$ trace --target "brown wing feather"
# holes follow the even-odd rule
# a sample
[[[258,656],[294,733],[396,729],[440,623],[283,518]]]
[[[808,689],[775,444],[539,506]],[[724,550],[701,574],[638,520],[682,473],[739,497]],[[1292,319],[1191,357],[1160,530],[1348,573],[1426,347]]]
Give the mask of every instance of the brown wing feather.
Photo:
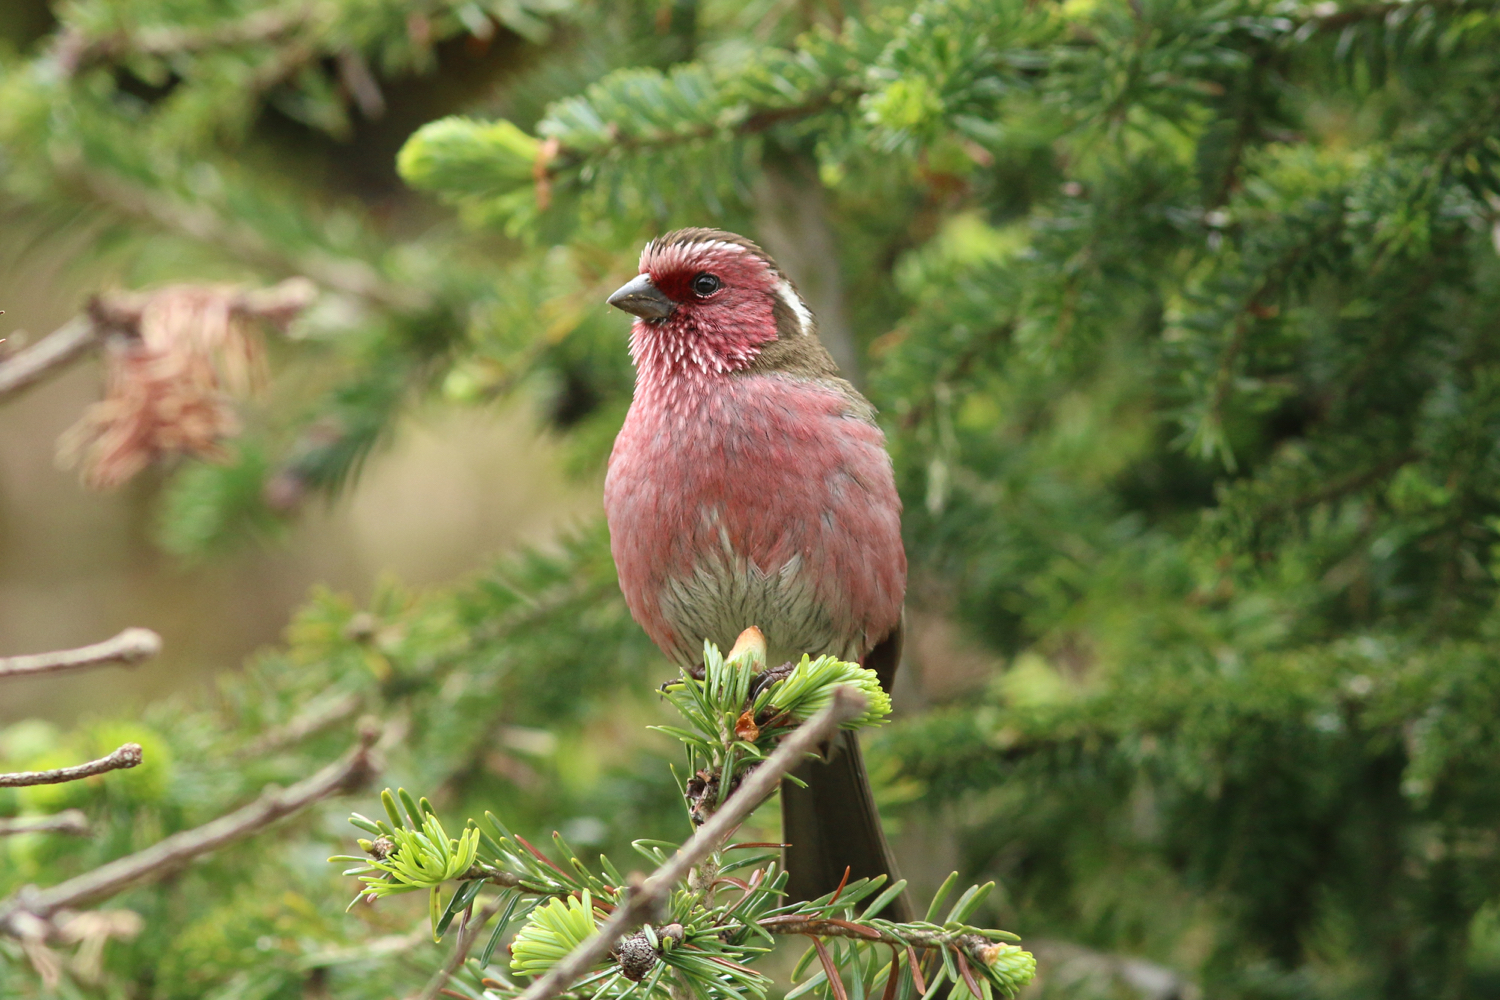
[[[878,643],[863,660],[863,666],[876,672],[883,689],[890,695],[893,690],[896,673],[901,661],[904,646],[905,616],[903,607],[900,619],[888,635]]]

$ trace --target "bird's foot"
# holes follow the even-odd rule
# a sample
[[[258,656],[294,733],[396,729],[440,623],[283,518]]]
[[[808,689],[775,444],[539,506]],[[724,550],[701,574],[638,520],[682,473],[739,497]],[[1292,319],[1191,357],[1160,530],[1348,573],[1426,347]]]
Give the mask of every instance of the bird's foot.
[[[700,664],[692,667],[686,668],[685,672],[687,676],[695,680],[703,680],[705,676],[704,669]],[[682,683],[682,678],[680,675],[668,679],[660,684],[658,688],[659,692],[664,692],[675,685]]]
[[[794,664],[789,661],[777,667],[768,669],[757,675],[752,682],[749,689],[749,697],[752,701],[770,685],[785,679],[789,676],[794,669]]]

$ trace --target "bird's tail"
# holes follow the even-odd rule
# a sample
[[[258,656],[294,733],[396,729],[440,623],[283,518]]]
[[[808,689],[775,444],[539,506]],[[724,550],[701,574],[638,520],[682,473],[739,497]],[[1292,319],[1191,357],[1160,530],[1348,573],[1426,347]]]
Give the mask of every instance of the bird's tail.
[[[805,789],[784,778],[781,787],[785,863],[790,875],[787,887],[789,902],[810,900],[836,890],[848,869],[849,881],[885,874],[889,884],[900,878],[886,842],[857,738],[853,732],[841,732],[833,739],[825,758],[805,761],[793,774],[806,783]],[[911,919],[909,904],[904,893],[880,914],[887,919],[902,921]]]

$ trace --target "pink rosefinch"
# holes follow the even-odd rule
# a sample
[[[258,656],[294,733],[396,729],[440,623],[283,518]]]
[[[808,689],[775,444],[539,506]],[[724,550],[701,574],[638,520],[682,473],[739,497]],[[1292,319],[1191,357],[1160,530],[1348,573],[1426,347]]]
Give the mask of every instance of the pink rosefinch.
[[[608,302],[636,316],[629,345],[638,370],[634,399],[610,458],[604,500],[621,587],[633,616],[669,658],[685,668],[699,664],[705,639],[728,651],[741,631],[753,624],[764,632],[770,665],[828,653],[873,668],[888,692],[900,657],[906,565],[892,465],[870,403],[844,378],[817,336],[815,321],[792,284],[759,246],[733,233],[696,228],[669,233],[644,247],[638,276],[613,294]],[[894,873],[856,740],[847,732],[834,742],[825,761],[807,763],[797,772],[808,787],[782,783],[784,833],[792,899],[811,899],[835,889],[848,867],[851,879]]]

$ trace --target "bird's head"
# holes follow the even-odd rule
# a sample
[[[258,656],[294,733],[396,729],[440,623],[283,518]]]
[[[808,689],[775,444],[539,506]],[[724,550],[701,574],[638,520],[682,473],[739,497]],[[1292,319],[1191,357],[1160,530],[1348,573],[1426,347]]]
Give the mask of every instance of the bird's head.
[[[631,335],[631,351],[643,384],[666,386],[681,382],[704,382],[755,367],[782,368],[810,365],[820,371],[832,365],[817,339],[814,319],[791,283],[763,250],[746,238],[720,230],[693,228],[669,233],[646,244],[640,260],[640,274],[609,297],[609,303],[636,316]]]

